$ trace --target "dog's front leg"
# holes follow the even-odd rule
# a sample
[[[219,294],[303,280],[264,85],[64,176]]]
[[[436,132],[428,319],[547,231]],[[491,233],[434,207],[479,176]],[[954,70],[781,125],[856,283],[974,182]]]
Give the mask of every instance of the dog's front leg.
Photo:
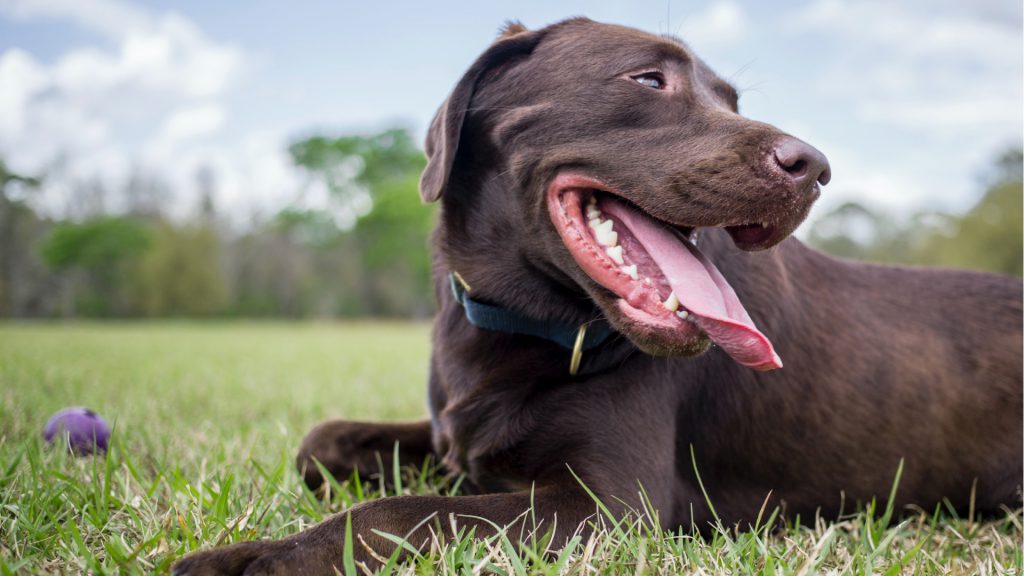
[[[431,439],[431,424],[429,420],[407,423],[378,423],[341,420],[322,422],[312,429],[303,440],[296,461],[297,467],[309,489],[317,489],[324,481],[317,462],[338,481],[346,480],[353,472],[357,472],[365,479],[381,474],[385,484],[390,484],[396,444],[398,449],[399,466],[411,465],[421,467],[427,457],[433,454]]]
[[[351,522],[354,559],[372,568],[380,566],[378,558],[389,558],[396,550],[396,544],[374,531],[400,536],[421,551],[426,549],[434,537],[447,541],[452,539],[457,529],[474,530],[476,537],[494,535],[497,527],[506,527],[510,539],[515,541],[553,531],[555,544],[563,544],[596,509],[595,503],[576,485],[553,485],[526,492],[451,497],[435,496],[408,496],[387,498],[358,505],[292,537],[276,541],[245,542],[194,554],[175,564],[174,574],[182,576],[233,575],[274,575],[297,574],[311,575],[344,573],[344,548],[347,522]]]

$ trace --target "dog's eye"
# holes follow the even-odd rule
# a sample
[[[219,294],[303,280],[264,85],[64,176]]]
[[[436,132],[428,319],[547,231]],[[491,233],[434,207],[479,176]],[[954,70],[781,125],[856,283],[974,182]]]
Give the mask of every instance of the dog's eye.
[[[657,72],[649,72],[630,77],[633,79],[633,80],[645,86],[658,90],[664,89],[666,83],[662,74]]]

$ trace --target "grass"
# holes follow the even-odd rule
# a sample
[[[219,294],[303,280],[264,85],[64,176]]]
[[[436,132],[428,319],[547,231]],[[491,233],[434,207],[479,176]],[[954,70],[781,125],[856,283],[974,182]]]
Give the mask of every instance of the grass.
[[[246,539],[283,537],[363,500],[380,497],[382,489],[345,480],[324,500],[304,489],[291,463],[299,440],[311,425],[326,418],[398,420],[423,416],[429,327],[421,324],[127,323],[123,324],[0,324],[0,574],[71,573],[124,574],[166,574],[173,560],[192,550]],[[1018,510],[983,522],[942,511],[913,513],[895,525],[887,522],[893,511],[868,509],[837,523],[813,519],[772,532],[771,510],[766,510],[759,530],[741,532],[723,528],[706,540],[657,528],[648,509],[627,520],[597,519],[606,528],[593,538],[577,538],[563,550],[548,550],[543,539],[517,551],[515,534],[479,540],[466,537],[447,545],[436,543],[428,552],[391,569],[398,574],[716,574],[1022,574],[1022,513]],[[115,425],[114,441],[107,457],[75,458],[44,446],[39,431],[49,415],[68,405],[88,405]],[[448,493],[453,487],[423,469],[402,471],[401,493]]]

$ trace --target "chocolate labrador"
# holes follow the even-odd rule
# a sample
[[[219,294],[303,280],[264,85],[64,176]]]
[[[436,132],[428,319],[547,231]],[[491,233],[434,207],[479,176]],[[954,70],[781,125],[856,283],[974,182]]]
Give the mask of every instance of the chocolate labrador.
[[[421,547],[431,531],[450,537],[453,523],[485,535],[502,525],[551,531],[556,542],[592,526],[596,497],[616,516],[644,507],[643,493],[663,526],[705,529],[715,520],[708,499],[724,526],[752,523],[766,502],[789,516],[834,515],[875,498],[884,502],[903,463],[895,506],[968,505],[972,492],[978,510],[1019,504],[1022,473],[1022,286],[1019,280],[981,273],[882,266],[838,260],[809,249],[790,236],[831,176],[825,156],[799,139],[737,114],[737,93],[677,39],[574,18],[533,32],[514,23],[475,61],[441,108],[428,133],[422,199],[442,204],[433,244],[437,301],[429,384],[430,421],[408,424],[329,422],[316,427],[304,441],[297,461],[309,485],[322,482],[315,460],[337,477],[390,465],[396,440],[400,462],[420,464],[430,454],[471,485],[470,495],[393,497],[367,502],[285,540],[241,543],[190,556],[176,565],[176,574],[332,574],[341,567],[347,521],[351,523],[356,560],[375,564],[370,549],[386,558],[396,546],[376,531],[402,536]]]

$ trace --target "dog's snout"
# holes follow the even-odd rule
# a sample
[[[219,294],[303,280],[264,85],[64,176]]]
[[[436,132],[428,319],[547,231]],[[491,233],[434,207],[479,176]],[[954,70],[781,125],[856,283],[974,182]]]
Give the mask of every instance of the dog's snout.
[[[801,187],[817,182],[823,185],[828,183],[831,176],[829,163],[825,156],[819,150],[800,140],[786,135],[775,142],[773,148],[774,161],[778,169],[793,181],[794,185]]]

